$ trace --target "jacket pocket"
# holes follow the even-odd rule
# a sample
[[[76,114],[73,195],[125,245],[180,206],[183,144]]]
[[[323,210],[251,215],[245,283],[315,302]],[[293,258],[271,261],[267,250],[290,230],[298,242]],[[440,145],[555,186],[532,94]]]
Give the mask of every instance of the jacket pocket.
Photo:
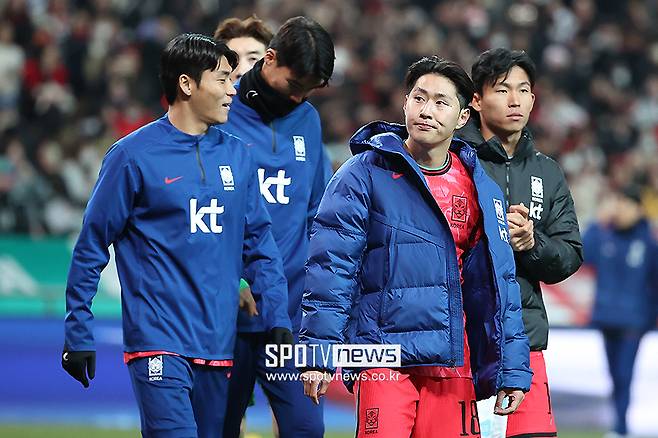
[[[388,262],[390,255],[389,247],[392,240],[393,229],[390,225],[376,220],[372,220],[369,227],[368,239],[362,260],[360,271],[358,276],[360,283],[359,287],[362,294],[366,294],[383,291],[389,276]]]
[[[447,283],[445,248],[435,243],[426,240],[416,234],[394,228],[389,249],[388,267],[389,277],[382,294],[379,323],[382,330],[389,332],[401,332],[431,330],[442,330],[449,327],[449,305]]]

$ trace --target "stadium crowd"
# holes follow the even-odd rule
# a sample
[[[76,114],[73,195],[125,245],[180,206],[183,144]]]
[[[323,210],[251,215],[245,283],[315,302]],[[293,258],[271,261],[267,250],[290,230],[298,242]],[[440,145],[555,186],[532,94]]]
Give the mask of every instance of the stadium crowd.
[[[348,157],[347,140],[359,126],[373,119],[402,120],[402,80],[407,64],[425,54],[438,54],[461,63],[468,71],[478,52],[493,46],[526,50],[538,65],[537,100],[530,124],[540,150],[560,162],[570,183],[582,229],[595,218],[598,202],[613,188],[634,181],[644,186],[642,197],[652,219],[658,219],[658,32],[653,24],[658,17],[658,1],[574,0],[364,0],[352,3],[341,0],[287,1],[197,0],[183,3],[167,0],[126,1],[122,0],[0,0],[0,232],[34,235],[67,235],[79,230],[81,214],[97,176],[103,154],[114,141],[165,112],[157,76],[159,53],[172,36],[184,31],[212,34],[219,20],[232,16],[244,18],[255,13],[275,29],[292,15],[308,15],[330,31],[336,46],[336,67],[330,86],[311,96],[322,117],[324,139],[335,167]]]

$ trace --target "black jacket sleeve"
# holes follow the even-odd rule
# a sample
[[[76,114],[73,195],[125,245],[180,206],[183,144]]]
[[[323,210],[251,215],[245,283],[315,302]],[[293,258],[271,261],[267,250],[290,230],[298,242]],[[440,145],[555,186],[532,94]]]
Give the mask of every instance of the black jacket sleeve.
[[[551,204],[545,227],[541,230],[535,228],[534,234],[535,244],[531,250],[516,253],[517,261],[528,279],[553,284],[564,280],[576,272],[583,262],[583,247],[573,201],[564,175],[560,169],[556,167],[556,177],[558,181],[556,195]]]

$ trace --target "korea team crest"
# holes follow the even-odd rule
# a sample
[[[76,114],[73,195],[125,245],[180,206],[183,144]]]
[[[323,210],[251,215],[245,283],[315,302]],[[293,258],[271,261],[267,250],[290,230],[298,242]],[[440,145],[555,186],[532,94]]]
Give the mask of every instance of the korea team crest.
[[[534,176],[531,176],[531,192],[533,199],[534,197],[543,198],[543,183],[542,178]]]
[[[303,136],[293,136],[293,143],[295,151],[295,157],[297,161],[306,161],[306,155],[305,140]]]
[[[375,429],[378,429],[378,424],[379,408],[366,409],[365,428],[366,430],[371,432]]]
[[[163,359],[162,355],[157,355],[159,356],[148,357],[148,369],[149,381],[162,380],[163,370]]]
[[[544,193],[543,181],[541,177],[531,176],[531,199],[529,211],[529,217],[530,217],[536,220],[541,220],[541,215],[543,211]]]
[[[499,237],[505,242],[509,243],[509,235],[506,224],[505,211],[503,207],[503,203],[501,200],[494,198],[493,201],[497,219],[499,232]]]
[[[493,199],[497,219],[498,221],[499,222],[504,224],[505,222],[505,214],[502,201],[494,198],[494,201]]]
[[[466,222],[467,218],[467,201],[466,197],[456,195],[452,195],[452,221],[459,222]]]
[[[225,191],[233,191],[235,186],[233,174],[230,166],[219,166],[219,171],[223,186]]]

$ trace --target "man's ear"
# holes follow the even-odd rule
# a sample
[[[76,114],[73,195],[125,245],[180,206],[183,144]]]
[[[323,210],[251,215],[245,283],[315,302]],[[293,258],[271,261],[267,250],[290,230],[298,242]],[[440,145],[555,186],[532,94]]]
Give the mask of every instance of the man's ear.
[[[179,76],[179,87],[183,95],[187,97],[190,97],[192,92],[192,78],[190,78],[187,74],[183,74]]]
[[[480,94],[476,92],[473,96],[471,103],[471,107],[478,112],[482,111],[481,110],[481,99],[482,99]]]
[[[276,65],[277,63],[277,54],[276,50],[271,48],[267,48],[264,55],[264,63],[268,65]]]
[[[458,122],[456,128],[456,129],[460,129],[461,128],[467,123],[470,116],[470,110],[468,106],[460,111]]]

